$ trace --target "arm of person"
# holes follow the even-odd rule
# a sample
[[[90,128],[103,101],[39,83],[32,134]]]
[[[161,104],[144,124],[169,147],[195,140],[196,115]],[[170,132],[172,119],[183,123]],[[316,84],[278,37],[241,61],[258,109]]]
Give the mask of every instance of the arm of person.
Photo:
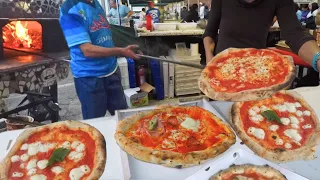
[[[112,17],[112,9],[110,9],[107,15],[107,17]]]
[[[212,3],[209,18],[205,32],[203,36],[204,37],[203,41],[205,49],[206,58],[206,62],[208,63],[212,60],[215,46],[216,38],[219,29],[221,17],[221,0],[212,0]]]
[[[319,51],[320,53],[320,48],[318,47],[316,42],[312,36],[301,26],[296,17],[296,15],[294,11],[294,4],[292,0],[279,0],[277,6],[276,15],[278,19],[282,33],[287,43],[293,51],[294,52],[298,54],[304,61],[311,65],[314,57]],[[320,61],[318,61],[317,65],[319,70],[320,66]]]
[[[139,58],[133,51],[133,50],[138,48],[137,46],[133,45],[129,46],[125,48],[107,48],[94,45],[91,42],[91,40],[86,28],[85,29],[84,23],[82,17],[79,16],[74,14],[66,14],[61,16],[60,20],[60,24],[63,31],[69,48],[79,46],[81,50],[85,57],[94,58],[102,57],[119,56],[130,57],[135,59],[139,59]]]

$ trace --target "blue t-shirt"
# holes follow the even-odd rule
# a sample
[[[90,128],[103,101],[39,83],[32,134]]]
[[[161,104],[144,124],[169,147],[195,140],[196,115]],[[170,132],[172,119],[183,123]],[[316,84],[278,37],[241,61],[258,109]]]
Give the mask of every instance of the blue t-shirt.
[[[60,24],[65,36],[68,45],[70,49],[71,63],[71,69],[73,74],[75,78],[84,77],[99,77],[107,75],[115,71],[117,67],[116,57],[111,57],[91,58],[85,57],[80,48],[80,45],[86,43],[91,43],[98,46],[109,48],[113,48],[114,46],[111,30],[108,22],[105,16],[105,12],[97,0],[94,0],[92,4],[85,0],[66,0],[62,5],[60,9]]]
[[[127,16],[129,12],[130,11],[128,7],[124,5],[119,5],[119,9],[120,17],[123,18]],[[111,8],[108,14],[108,16],[110,16],[114,18],[118,18],[118,10],[114,8]]]
[[[160,14],[161,16],[159,9],[153,8],[151,8],[147,10],[146,15],[150,14],[152,18],[154,23],[159,23],[160,21]]]

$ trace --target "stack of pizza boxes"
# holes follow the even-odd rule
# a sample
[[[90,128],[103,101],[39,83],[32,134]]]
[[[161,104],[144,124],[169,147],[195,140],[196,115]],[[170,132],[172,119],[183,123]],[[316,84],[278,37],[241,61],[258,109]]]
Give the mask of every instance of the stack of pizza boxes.
[[[175,81],[174,85],[175,95],[177,96],[195,94],[201,93],[198,87],[198,78],[201,74],[201,70],[199,69],[194,68],[175,64],[174,67],[174,75]],[[184,56],[180,55],[182,54],[177,55],[176,50],[171,50],[169,54],[171,58],[171,59],[179,61],[185,61],[195,63],[199,63],[201,59],[199,54],[195,56],[191,56],[191,53],[189,49],[186,49]]]

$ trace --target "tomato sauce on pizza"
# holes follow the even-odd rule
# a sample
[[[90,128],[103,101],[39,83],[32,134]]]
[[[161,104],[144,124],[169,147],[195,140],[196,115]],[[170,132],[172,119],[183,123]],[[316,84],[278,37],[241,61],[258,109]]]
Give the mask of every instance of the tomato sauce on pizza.
[[[141,144],[146,147],[159,150],[169,150],[174,152],[185,153],[196,151],[204,150],[218,143],[223,141],[226,136],[230,131],[226,126],[216,121],[210,112],[198,107],[187,108],[181,107],[176,107],[168,111],[160,111],[157,113],[151,113],[142,118],[138,121],[126,132],[125,136],[134,141]]]
[[[264,88],[283,83],[285,81],[288,74],[291,68],[291,63],[289,59],[284,57],[279,54],[269,50],[247,49],[240,49],[236,51],[231,51],[226,55],[215,58],[214,61],[207,66],[208,71],[208,76],[211,82],[210,83],[211,87],[217,92],[226,92],[233,93],[242,91],[246,90]]]
[[[276,93],[273,97],[259,101],[252,101],[244,102],[240,110],[241,118],[243,122],[243,128],[247,135],[263,146],[269,149],[284,149],[291,150],[299,148],[306,143],[315,130],[315,122],[312,118],[310,110],[304,106],[304,104],[288,94],[280,93]],[[275,113],[278,118],[274,117]]]
[[[85,179],[91,172],[94,166],[94,156],[96,149],[95,141],[88,133],[80,130],[71,130],[63,127],[59,128],[58,127],[53,129],[45,129],[32,135],[29,138],[11,158],[11,164],[9,168],[9,179],[19,179],[23,180],[36,179],[72,179],[76,180]],[[59,148],[69,149],[69,151],[66,156],[61,162],[57,162],[50,166],[48,166],[48,162],[54,151]]]

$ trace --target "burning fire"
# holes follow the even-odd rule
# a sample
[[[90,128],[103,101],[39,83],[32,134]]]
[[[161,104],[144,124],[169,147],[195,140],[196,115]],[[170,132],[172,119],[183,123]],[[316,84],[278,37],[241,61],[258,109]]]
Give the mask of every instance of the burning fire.
[[[3,27],[3,34],[4,46],[10,48],[25,48],[40,49],[42,48],[41,25],[36,22],[26,21],[20,22],[22,21],[14,21],[10,23]]]

